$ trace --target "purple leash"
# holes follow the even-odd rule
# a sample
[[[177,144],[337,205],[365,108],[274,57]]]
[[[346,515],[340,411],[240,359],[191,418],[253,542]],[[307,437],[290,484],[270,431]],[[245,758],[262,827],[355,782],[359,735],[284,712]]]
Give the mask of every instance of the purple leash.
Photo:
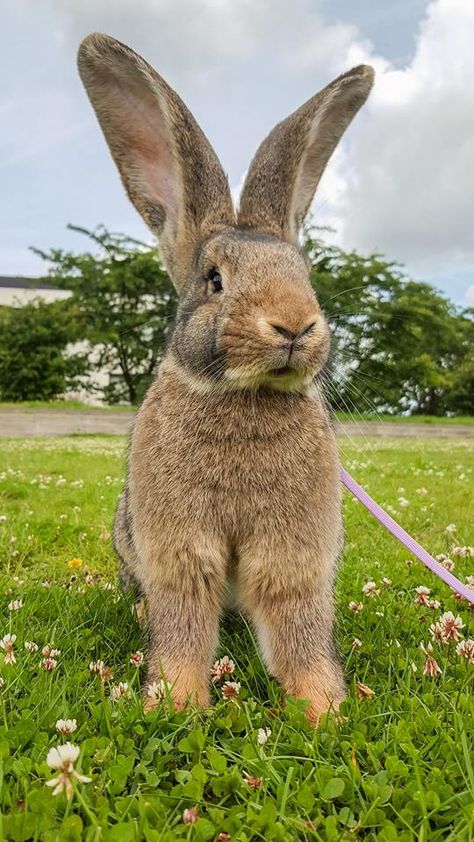
[[[431,571],[465,599],[474,605],[474,591],[447,570],[437,561],[396,522],[351,476],[345,469],[340,467],[340,477],[343,484],[370,513],[393,535]]]

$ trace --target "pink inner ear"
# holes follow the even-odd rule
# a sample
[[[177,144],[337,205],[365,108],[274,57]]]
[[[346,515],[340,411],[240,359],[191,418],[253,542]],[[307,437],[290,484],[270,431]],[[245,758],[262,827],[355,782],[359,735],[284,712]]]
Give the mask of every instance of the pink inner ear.
[[[175,158],[172,136],[167,117],[160,101],[160,93],[155,83],[126,72],[123,77],[114,80],[118,87],[112,93],[108,108],[106,133],[126,186],[140,210],[140,196],[152,205],[163,206],[167,223],[175,227],[178,214],[180,182],[179,170]]]
[[[173,164],[165,159],[164,155],[156,160],[153,167],[153,173],[152,180],[158,201],[164,206],[167,215],[171,221],[176,222],[178,211],[178,202],[176,173],[172,173]]]
[[[141,155],[137,149],[136,156],[137,160],[133,167],[134,174],[133,178],[134,188],[150,202],[163,207],[167,220],[174,226],[177,220],[178,208],[177,175],[171,157],[166,150],[157,145],[153,152],[148,151],[147,155]]]

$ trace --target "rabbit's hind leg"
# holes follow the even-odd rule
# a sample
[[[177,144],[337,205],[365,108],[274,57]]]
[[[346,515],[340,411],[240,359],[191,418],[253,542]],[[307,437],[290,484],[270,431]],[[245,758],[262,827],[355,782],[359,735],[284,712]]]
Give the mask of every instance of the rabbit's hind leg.
[[[138,601],[143,595],[143,590],[136,572],[139,566],[138,557],[134,546],[131,517],[129,507],[129,495],[127,485],[118,500],[115,516],[113,532],[113,544],[119,560],[119,577],[122,588],[125,592],[133,591]]]

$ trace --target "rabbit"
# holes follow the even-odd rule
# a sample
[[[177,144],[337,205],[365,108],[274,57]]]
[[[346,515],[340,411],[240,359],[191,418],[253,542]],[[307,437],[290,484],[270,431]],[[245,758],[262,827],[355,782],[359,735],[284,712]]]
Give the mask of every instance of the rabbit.
[[[299,244],[300,230],[324,168],[339,139],[371,90],[374,75],[371,67],[361,65],[341,75],[273,129],[260,146],[248,170],[238,210],[234,208],[226,176],[210,144],[181,99],[145,60],[121,42],[102,34],[90,34],[79,47],[78,69],[129,198],[160,242],[161,256],[179,295],[176,324],[161,364],[136,416],[131,438],[126,486],[116,512],[115,541],[125,585],[135,582],[146,597],[149,637],[147,684],[166,680],[175,708],[210,705],[210,670],[218,639],[219,623],[231,585],[236,605],[253,622],[265,664],[287,694],[307,700],[307,718],[315,725],[328,710],[337,710],[345,695],[344,678],[333,635],[333,581],[343,541],[338,453],[332,422],[317,382],[330,350],[330,330],[309,281],[309,263]]]

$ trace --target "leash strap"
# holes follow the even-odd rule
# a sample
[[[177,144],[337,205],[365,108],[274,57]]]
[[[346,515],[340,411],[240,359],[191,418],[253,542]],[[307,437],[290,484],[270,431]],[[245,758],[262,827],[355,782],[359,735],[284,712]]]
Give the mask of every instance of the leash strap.
[[[474,591],[447,570],[437,561],[396,522],[352,477],[342,466],[340,472],[340,477],[343,484],[374,517],[431,571],[465,599],[474,605]]]

